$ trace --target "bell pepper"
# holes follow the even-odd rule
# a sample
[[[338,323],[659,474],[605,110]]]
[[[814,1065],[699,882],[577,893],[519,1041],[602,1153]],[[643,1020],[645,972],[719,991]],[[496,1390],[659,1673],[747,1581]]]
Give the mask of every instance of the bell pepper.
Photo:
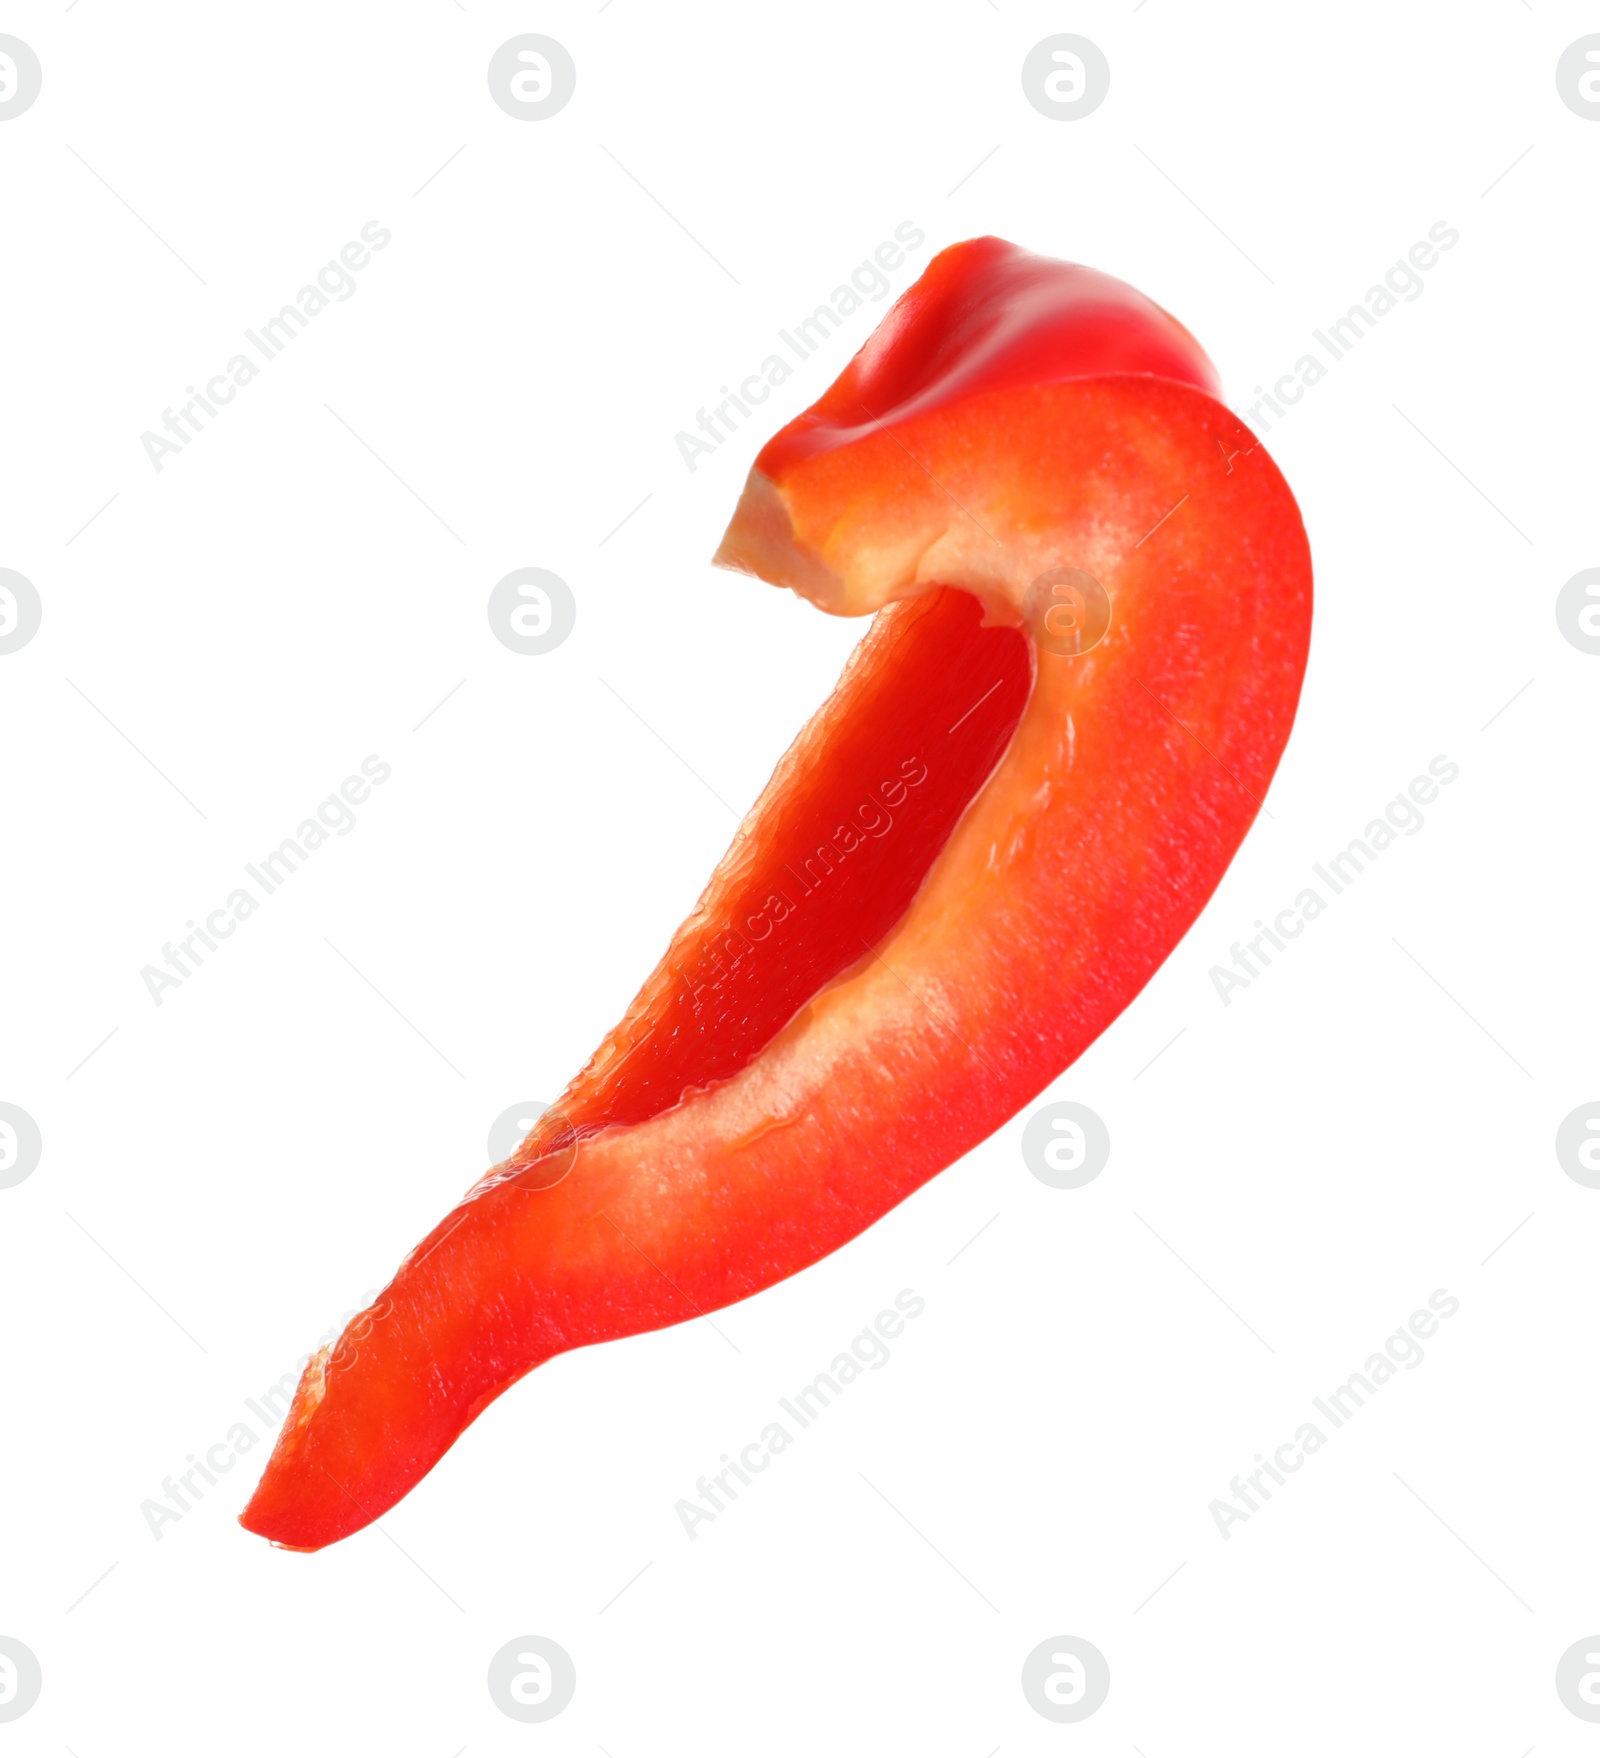
[[[1189,332],[1151,301],[1112,278],[982,237],[941,252],[822,397],[759,452],[715,560],[795,591],[832,614],[874,617],[834,691],[779,764],[699,901],[622,1020],[512,1157],[486,1174],[415,1249],[376,1303],[309,1364],[243,1525],[285,1547],[314,1550],[357,1531],[405,1496],[490,1401],[558,1353],[711,1314],[830,1254],[1003,1124],[1076,1059],[1137,995],[1203,908],[1260,807],[1290,730],[1306,663],[1312,599],[1309,548],[1293,496],[1258,441],[1219,401],[1216,373]]]

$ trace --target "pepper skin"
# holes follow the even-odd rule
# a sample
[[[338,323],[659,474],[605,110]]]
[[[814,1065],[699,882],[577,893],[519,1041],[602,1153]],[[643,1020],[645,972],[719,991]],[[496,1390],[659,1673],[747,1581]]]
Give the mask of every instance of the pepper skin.
[[[407,1494],[489,1401],[559,1352],[679,1322],[737,1301],[832,1252],[997,1128],[1060,1074],[1126,1008],[1196,918],[1253,820],[1290,732],[1306,660],[1312,603],[1309,550],[1293,496],[1257,440],[1220,404],[1212,366],[1176,320],[1118,281],[981,238],[942,251],[819,402],[775,436],[758,457],[716,560],[795,590],[834,614],[876,616],[835,690],[779,765],[699,902],[622,1021],[512,1158],[486,1175],[408,1258],[378,1302],[310,1363],[243,1525],[289,1548],[317,1549],[360,1529]],[[1086,645],[1038,577],[1066,565],[1100,583],[1112,612],[1103,640]]]

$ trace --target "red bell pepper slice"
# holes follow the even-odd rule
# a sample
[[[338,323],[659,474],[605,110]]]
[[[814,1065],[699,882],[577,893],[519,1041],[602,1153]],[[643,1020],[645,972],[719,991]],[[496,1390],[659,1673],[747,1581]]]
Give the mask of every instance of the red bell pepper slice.
[[[514,1155],[484,1177],[407,1259],[378,1302],[310,1363],[243,1525],[289,1548],[317,1549],[364,1527],[412,1489],[481,1410],[529,1371],[560,1352],[702,1316],[792,1274],[840,1246],[1003,1123],[1067,1067],[1134,998],[1202,909],[1255,816],[1290,731],[1307,654],[1311,603],[1310,553],[1293,496],[1258,442],[1216,398],[1215,373],[1190,335],[1160,308],[1111,278],[981,238],[941,252],[821,400],[773,438],[758,457],[717,558],[848,615],[877,613],[838,686],[783,759],[701,898],[620,1024]],[[1082,592],[1053,597],[1038,577],[1065,566]],[[1079,625],[1108,602],[1111,626],[1091,648]]]

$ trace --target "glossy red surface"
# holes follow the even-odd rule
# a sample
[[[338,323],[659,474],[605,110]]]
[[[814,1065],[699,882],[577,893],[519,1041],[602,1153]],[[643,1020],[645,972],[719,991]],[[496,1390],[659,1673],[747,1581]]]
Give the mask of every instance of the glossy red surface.
[[[985,391],[1119,374],[1165,377],[1220,398],[1220,382],[1212,364],[1189,332],[1163,309],[1126,283],[1087,267],[1042,257],[992,236],[956,244],[939,253],[821,398],[768,442],[755,466],[774,481],[816,453],[847,445],[885,419],[907,420]]]

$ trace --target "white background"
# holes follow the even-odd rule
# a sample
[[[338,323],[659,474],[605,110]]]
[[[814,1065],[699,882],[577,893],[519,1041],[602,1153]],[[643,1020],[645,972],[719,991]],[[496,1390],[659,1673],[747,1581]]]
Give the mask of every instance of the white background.
[[[40,1123],[42,1164],[0,1200],[4,1413],[0,1629],[40,1657],[44,1695],[0,1740],[16,1754],[228,1751],[854,1753],[1590,1752],[1594,1735],[1555,1696],[1556,1658],[1600,1625],[1593,1469],[1599,1198],[1561,1173],[1555,1127],[1596,1092],[1592,902],[1599,664],[1561,639],[1554,595],[1595,553],[1595,179],[1600,133],[1557,99],[1556,57],[1597,15],[1559,0],[1339,6],[929,4],[738,7],[457,4],[149,8],[82,0],[5,9],[45,69],[39,102],[0,129],[4,338],[0,559],[38,587],[42,631],[0,665],[6,896],[0,1094]],[[1051,1092],[1097,1109],[1113,1138],[1109,1169],[1076,1193],[1031,1178],[1015,1121],[835,1257],[717,1318],[550,1364],[493,1407],[378,1529],[312,1558],[276,1552],[234,1525],[267,1444],[155,1539],[140,1508],[390,1271],[484,1165],[487,1126],[510,1103],[553,1097],[619,1014],[861,629],[706,564],[759,442],[822,391],[887,306],[869,305],[716,456],[686,471],[673,439],[907,219],[928,233],[894,292],[943,244],[986,231],[1121,275],[1177,313],[1209,349],[1241,411],[1439,220],[1461,243],[1266,439],[1304,508],[1319,595],[1306,696],[1268,807],[1202,918],[1143,995]],[[894,1350],[692,1543],[673,1508],[905,1287],[928,1302]],[[1262,978],[1222,1006],[1207,972],[1442,752],[1461,776]],[[158,1009],[139,975],[373,752],[394,772],[335,838]],[[374,219],[394,237],[336,303],[159,474],[139,440]],[[1223,1539],[1208,1508],[1441,1287],[1461,1311],[1266,1507]],[[497,578],[534,564],[572,584],[577,632],[553,655],[519,658],[492,639],[484,604]],[[525,1632],[559,1641],[577,1664],[572,1707],[538,1729],[502,1717],[484,1686],[490,1655]],[[1023,1657],[1059,1632],[1093,1641],[1112,1669],[1106,1707],[1070,1729],[1036,1717],[1018,1686]],[[1023,55],[1062,29],[1105,50],[1111,97],[1085,121],[1050,122],[1023,101]],[[489,55],[531,29],[571,50],[577,96],[551,121],[518,123],[489,101]]]

